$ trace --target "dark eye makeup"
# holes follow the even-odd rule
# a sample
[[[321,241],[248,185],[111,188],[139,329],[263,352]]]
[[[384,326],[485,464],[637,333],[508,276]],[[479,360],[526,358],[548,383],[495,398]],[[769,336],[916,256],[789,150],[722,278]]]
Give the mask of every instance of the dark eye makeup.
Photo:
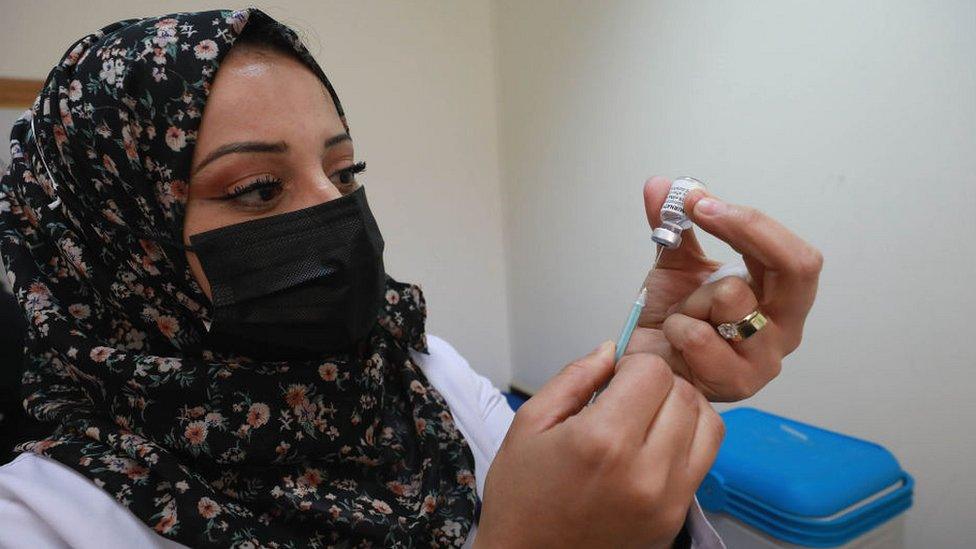
[[[340,182],[344,184],[349,184],[353,183],[355,174],[365,171],[366,167],[365,161],[360,161],[347,168],[338,171],[335,175],[340,175]]]
[[[271,176],[263,176],[255,180],[244,185],[236,187],[230,192],[219,197],[220,200],[231,200],[248,194],[255,193],[255,197],[263,201],[270,201],[277,195],[283,185],[283,181],[279,178]],[[350,185],[355,183],[355,175],[366,170],[366,165],[365,161],[361,161],[334,173],[330,178],[338,176],[340,185]]]

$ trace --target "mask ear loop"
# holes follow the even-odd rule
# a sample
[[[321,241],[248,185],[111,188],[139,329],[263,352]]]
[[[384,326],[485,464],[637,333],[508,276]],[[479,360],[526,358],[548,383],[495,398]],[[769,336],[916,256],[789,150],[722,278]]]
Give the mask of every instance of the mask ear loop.
[[[34,121],[35,117],[32,113],[31,118],[31,130],[32,132],[36,150],[49,179],[51,180],[53,191],[55,198],[52,202],[48,204],[48,208],[53,210],[60,206],[62,202],[61,198],[58,192],[59,186],[47,164],[42,150],[39,143],[39,137],[36,131]]]
[[[31,119],[31,129],[35,143],[35,148],[48,177],[51,181],[55,199],[48,204],[48,208],[52,210],[56,209],[62,204],[62,200],[58,192],[59,185],[54,177],[52,172],[46,162],[43,151],[40,146],[38,133],[36,131],[34,123],[34,117],[32,114]],[[139,238],[153,241],[168,245],[186,251],[195,251],[194,246],[176,242],[168,238],[158,235],[151,234],[138,231],[126,225],[116,225],[120,228]]]

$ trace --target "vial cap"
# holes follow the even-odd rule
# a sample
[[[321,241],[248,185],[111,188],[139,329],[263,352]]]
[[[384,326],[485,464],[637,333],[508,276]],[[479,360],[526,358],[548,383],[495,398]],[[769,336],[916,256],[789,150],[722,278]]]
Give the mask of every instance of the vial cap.
[[[658,227],[652,231],[652,240],[657,243],[669,249],[675,248],[679,246],[681,242],[681,236],[680,232],[675,232],[662,227]]]

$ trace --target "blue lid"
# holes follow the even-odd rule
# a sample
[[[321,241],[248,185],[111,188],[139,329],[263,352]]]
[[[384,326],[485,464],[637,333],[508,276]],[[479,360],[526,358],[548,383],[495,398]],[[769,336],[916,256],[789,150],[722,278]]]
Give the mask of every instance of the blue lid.
[[[911,505],[913,482],[891,453],[879,445],[791,420],[751,408],[739,408],[722,413],[727,433],[712,469],[698,491],[699,500],[706,509],[725,512],[780,539],[811,546],[829,546],[838,545],[889,519]]]

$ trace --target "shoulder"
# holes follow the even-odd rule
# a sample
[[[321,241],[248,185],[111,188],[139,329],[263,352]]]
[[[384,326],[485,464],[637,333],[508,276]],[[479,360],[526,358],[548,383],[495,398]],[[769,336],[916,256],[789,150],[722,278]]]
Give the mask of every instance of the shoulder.
[[[476,396],[483,379],[471,367],[467,360],[448,342],[437,336],[428,334],[427,339],[428,354],[425,354],[411,349],[411,357],[434,387],[449,401],[466,401]]]
[[[442,395],[459,429],[465,437],[474,455],[476,463],[476,476],[480,495],[486,473],[514,418],[514,414],[501,392],[486,378],[478,374],[464,357],[448,342],[434,335],[427,335],[429,355],[411,350],[411,356],[433,387]]]
[[[485,377],[477,373],[466,359],[449,343],[436,335],[427,335],[429,355],[411,350],[411,355],[430,382],[443,396],[454,413],[458,414],[454,407],[477,409],[479,417],[484,418],[493,411],[496,395],[508,407],[499,390]]]
[[[42,455],[27,452],[19,455],[12,461],[0,467],[0,547],[9,548],[45,547],[110,548],[134,547],[168,548],[185,547],[180,544],[159,536],[107,493],[102,490],[89,479],[64,464]],[[105,532],[113,532],[112,536],[106,538]]]

